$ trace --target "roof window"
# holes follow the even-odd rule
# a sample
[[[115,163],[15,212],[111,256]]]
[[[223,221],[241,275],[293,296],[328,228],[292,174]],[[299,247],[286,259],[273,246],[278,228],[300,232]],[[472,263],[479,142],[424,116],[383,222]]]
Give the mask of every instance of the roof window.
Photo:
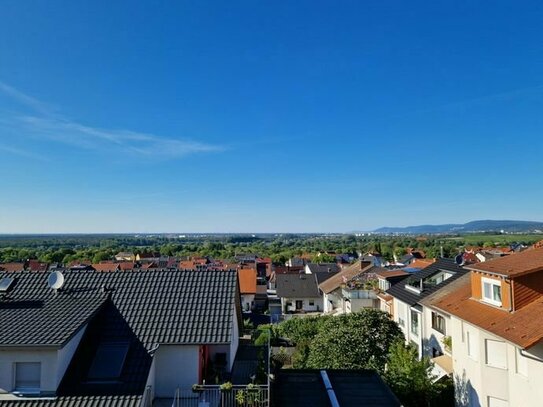
[[[121,375],[125,360],[128,352],[129,346],[129,342],[103,342],[99,345],[89,370],[88,377],[89,381],[117,381]]]

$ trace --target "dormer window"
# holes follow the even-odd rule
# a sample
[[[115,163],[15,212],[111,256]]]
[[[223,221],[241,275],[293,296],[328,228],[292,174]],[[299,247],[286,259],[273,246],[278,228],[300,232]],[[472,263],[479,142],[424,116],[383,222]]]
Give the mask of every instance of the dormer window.
[[[482,297],[483,301],[496,306],[502,306],[501,289],[501,282],[498,280],[486,278],[482,277],[482,286],[483,288],[482,293]]]
[[[88,377],[89,382],[100,382],[117,381],[120,377],[129,348],[129,342],[102,342],[99,346],[89,370]]]

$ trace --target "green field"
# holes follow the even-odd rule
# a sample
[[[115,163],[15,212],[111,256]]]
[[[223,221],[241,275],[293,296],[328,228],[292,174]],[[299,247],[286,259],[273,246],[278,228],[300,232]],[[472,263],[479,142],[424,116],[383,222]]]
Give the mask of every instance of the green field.
[[[543,234],[472,234],[474,235],[468,234],[463,236],[447,238],[446,240],[462,241],[469,245],[475,245],[483,243],[490,242],[497,244],[504,245],[513,243],[517,243],[532,244],[538,241],[543,240]]]

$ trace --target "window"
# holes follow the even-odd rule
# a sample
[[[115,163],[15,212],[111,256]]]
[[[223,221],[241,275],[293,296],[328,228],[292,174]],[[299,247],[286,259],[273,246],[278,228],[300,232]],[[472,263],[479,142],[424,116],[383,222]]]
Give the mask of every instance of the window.
[[[517,373],[526,377],[528,376],[528,371],[527,357],[523,355],[521,349],[517,348],[515,352],[516,358],[516,373]]]
[[[41,385],[41,362],[15,362],[15,378],[14,389],[16,392],[27,393],[39,393]]]
[[[398,302],[398,324],[403,327],[405,327],[405,307],[404,303],[400,302]]]
[[[437,331],[445,335],[446,333],[445,322],[445,318],[437,313],[432,311],[431,315],[432,321],[432,328]]]
[[[493,367],[505,369],[507,368],[507,363],[506,346],[505,342],[487,339],[485,343],[486,364]]]
[[[508,401],[500,399],[494,397],[488,396],[488,407],[508,407],[509,405]]]
[[[470,356],[472,359],[477,360],[478,358],[478,346],[477,339],[478,341],[477,333],[474,331],[470,330],[466,330],[466,337],[468,356]]]
[[[494,305],[500,306],[502,305],[501,294],[501,282],[498,280],[490,279],[486,278],[482,278],[483,294],[482,292],[483,301],[487,302]]]
[[[309,306],[314,306],[315,304],[313,300],[309,300]]]
[[[89,381],[114,381],[120,377],[124,363],[129,347],[129,343],[125,342],[104,342],[99,345],[89,370],[88,377]]]
[[[419,313],[413,310],[411,310],[411,333],[418,336],[419,320]]]

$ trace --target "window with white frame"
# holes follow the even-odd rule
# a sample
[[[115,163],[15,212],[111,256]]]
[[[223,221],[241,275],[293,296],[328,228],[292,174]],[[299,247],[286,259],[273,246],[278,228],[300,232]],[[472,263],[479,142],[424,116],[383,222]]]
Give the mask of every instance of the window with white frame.
[[[472,359],[477,360],[478,358],[478,338],[477,334],[474,330],[466,329],[465,333],[466,335],[467,350],[468,356],[470,356]]]
[[[490,366],[503,369],[507,369],[507,357],[506,346],[505,342],[501,341],[486,339],[485,344],[486,364]]]
[[[417,311],[411,310],[411,324],[410,329],[411,327],[411,333],[417,336],[419,335],[419,314]]]
[[[517,348],[515,352],[516,360],[516,373],[523,376],[527,377],[528,375],[528,358],[522,354],[522,353],[521,349]]]
[[[508,401],[490,396],[488,396],[488,407],[509,407],[509,405]]]
[[[493,305],[501,306],[502,304],[501,281],[493,279],[486,278],[482,277],[482,300]]]
[[[22,393],[39,393],[41,385],[41,362],[16,362],[14,365],[14,391]]]
[[[441,315],[433,311],[432,311],[431,315],[432,323],[432,328],[437,331],[445,335],[446,333],[445,322],[445,318]]]
[[[398,324],[403,327],[405,326],[405,306],[402,302],[398,302]]]

